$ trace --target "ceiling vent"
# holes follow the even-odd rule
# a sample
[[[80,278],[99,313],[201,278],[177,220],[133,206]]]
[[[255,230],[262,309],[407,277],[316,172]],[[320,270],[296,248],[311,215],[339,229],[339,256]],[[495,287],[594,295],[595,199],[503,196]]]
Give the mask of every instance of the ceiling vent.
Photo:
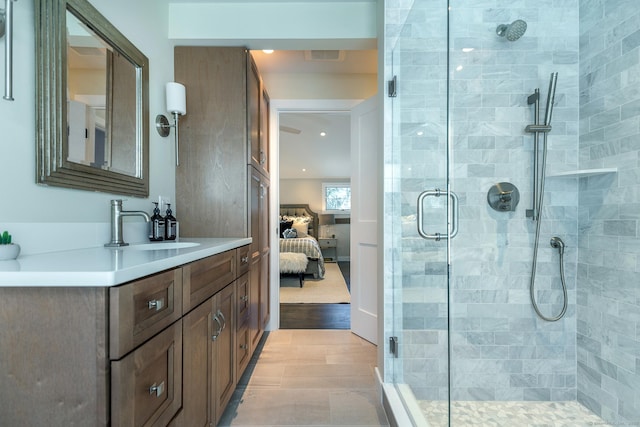
[[[333,62],[340,62],[344,61],[345,57],[345,50],[305,50],[305,60],[308,61]]]

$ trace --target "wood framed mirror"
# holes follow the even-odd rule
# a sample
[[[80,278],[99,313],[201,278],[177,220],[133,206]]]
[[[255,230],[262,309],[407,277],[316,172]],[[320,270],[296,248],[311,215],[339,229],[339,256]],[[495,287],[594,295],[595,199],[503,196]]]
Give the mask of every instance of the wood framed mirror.
[[[35,0],[36,64],[36,181],[41,184],[141,197],[147,197],[149,185],[149,136],[148,87],[149,65],[146,57],[86,0]]]

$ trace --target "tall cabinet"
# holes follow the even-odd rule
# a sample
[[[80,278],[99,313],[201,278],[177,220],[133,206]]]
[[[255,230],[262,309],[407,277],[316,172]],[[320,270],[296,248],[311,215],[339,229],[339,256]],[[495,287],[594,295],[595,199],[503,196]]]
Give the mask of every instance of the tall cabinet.
[[[243,47],[182,47],[175,47],[174,59],[175,80],[186,86],[187,114],[180,118],[179,137],[179,165],[176,170],[176,188],[177,216],[180,222],[180,235],[184,237],[228,237],[249,236],[253,239],[248,252],[249,271],[244,296],[248,301],[239,300],[239,305],[246,304],[246,310],[237,310],[237,335],[236,350],[250,358],[270,318],[269,248],[269,98],[258,70],[249,52]],[[237,364],[240,371],[246,366],[246,362]]]

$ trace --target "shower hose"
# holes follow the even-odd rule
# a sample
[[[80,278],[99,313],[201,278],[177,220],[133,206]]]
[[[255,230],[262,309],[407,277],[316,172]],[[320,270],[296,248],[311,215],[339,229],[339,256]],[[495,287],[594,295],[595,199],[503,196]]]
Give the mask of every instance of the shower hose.
[[[530,296],[533,308],[539,317],[545,321],[554,322],[562,318],[566,313],[568,302],[568,298],[564,272],[564,262],[563,258],[564,250],[564,244],[560,241],[551,240],[552,247],[557,247],[559,252],[560,276],[563,294],[563,306],[561,311],[556,317],[548,317],[543,314],[538,306],[535,296],[535,281],[537,262],[537,257],[541,224],[541,214],[543,206],[545,181],[546,162],[547,154],[547,133],[543,133],[543,154],[538,207],[538,215],[536,219],[536,228],[533,257],[532,269],[530,287]]]

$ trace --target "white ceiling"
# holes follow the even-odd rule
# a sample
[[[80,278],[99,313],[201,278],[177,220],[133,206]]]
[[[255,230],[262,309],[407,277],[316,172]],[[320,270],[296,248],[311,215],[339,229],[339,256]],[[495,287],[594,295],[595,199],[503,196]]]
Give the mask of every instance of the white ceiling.
[[[290,112],[280,114],[279,121],[281,130],[279,134],[279,166],[281,179],[304,179],[347,178],[351,175],[350,152],[350,117],[348,113],[328,112]],[[251,51],[261,74],[288,74],[303,73],[326,74],[377,74],[377,51],[373,50],[357,51],[353,50],[343,51],[345,58],[341,61],[310,61],[305,58],[305,51],[276,51],[271,54],[266,54],[261,51]],[[281,131],[286,128],[300,130],[299,134]],[[321,131],[326,132],[326,136],[320,136]]]
[[[341,178],[350,177],[350,116],[347,112],[324,113],[307,113],[292,112],[280,114],[279,163],[280,179],[308,179]],[[301,133],[292,133],[292,130],[299,130]],[[322,137],[321,132],[326,133]]]

